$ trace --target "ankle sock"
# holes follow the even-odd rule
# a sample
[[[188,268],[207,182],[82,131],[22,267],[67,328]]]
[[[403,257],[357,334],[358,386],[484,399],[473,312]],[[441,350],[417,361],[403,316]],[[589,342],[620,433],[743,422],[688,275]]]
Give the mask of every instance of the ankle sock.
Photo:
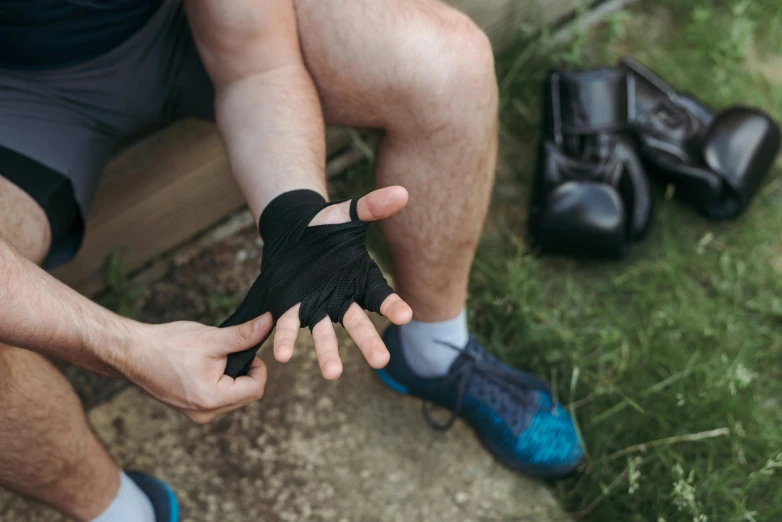
[[[120,471],[120,485],[117,494],[112,502],[107,509],[91,522],[156,522],[154,510],[151,501],[141,489],[122,471]]]
[[[423,378],[434,378],[446,375],[452,364],[459,355],[459,351],[439,343],[447,343],[460,349],[466,346],[469,337],[465,310],[462,310],[455,318],[440,322],[424,322],[413,320],[407,324],[399,327],[402,352],[408,365],[414,373]]]

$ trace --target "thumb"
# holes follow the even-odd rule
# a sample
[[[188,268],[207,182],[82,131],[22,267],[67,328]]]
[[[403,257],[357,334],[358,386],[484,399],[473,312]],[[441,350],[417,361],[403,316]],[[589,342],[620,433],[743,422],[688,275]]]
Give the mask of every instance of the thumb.
[[[406,205],[408,201],[409,195],[406,189],[400,186],[392,186],[376,190],[359,199],[356,210],[360,220],[365,221],[373,221],[385,219],[401,211]],[[349,211],[349,202],[347,202]]]
[[[226,355],[232,353],[241,351],[256,346],[266,339],[272,328],[273,324],[271,313],[267,312],[259,317],[239,325],[229,327],[220,329],[218,333],[219,341],[217,344],[215,353],[219,355]]]
[[[402,210],[408,202],[408,191],[402,186],[392,186],[373,191],[358,200],[356,210],[360,221],[375,221],[384,219],[393,215]],[[351,221],[350,210],[351,201],[346,201],[337,205],[329,206],[320,211],[310,223],[309,226],[313,226],[345,223]]]

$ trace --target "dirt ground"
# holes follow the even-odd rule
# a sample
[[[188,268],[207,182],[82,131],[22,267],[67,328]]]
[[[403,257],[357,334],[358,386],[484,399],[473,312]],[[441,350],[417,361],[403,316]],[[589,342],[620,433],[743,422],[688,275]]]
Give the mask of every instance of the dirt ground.
[[[88,407],[93,426],[123,467],[149,471],[171,483],[182,502],[183,521],[442,521],[503,520],[549,522],[568,520],[543,484],[503,469],[485,452],[469,428],[459,422],[450,432],[434,432],[423,421],[418,400],[401,397],[382,387],[341,328],[339,330],[346,371],[336,383],[321,379],[309,336],[304,334],[293,360],[286,365],[275,364],[267,352],[263,356],[271,368],[265,399],[206,426],[196,425],[121,381],[102,378],[68,366],[64,369]],[[215,323],[229,312],[257,275],[262,246],[247,214],[238,214],[200,239],[155,263],[127,283],[128,298],[140,321],[159,322],[187,319]],[[49,510],[0,491],[0,518],[7,522],[49,522],[63,519]]]

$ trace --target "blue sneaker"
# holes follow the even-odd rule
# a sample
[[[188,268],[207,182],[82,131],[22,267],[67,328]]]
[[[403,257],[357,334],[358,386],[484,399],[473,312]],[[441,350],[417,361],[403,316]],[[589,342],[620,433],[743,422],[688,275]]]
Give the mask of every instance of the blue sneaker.
[[[430,379],[418,377],[408,366],[401,351],[398,327],[391,325],[382,336],[391,355],[389,365],[377,372],[384,384],[398,393],[423,398],[423,412],[427,423],[435,429],[446,430],[452,426],[457,416],[461,416],[475,431],[486,448],[505,466],[532,476],[547,478],[559,478],[573,471],[583,459],[583,453],[574,424],[566,410],[559,404],[554,402],[548,385],[535,376],[516,370],[500,362],[484,350],[472,335],[465,349],[453,348],[461,352],[445,377]],[[451,410],[452,414],[446,423],[436,423],[431,415],[431,403]]]
[[[156,522],[179,522],[179,504],[173,491],[169,485],[162,481],[142,472],[134,471],[126,471],[127,476],[144,492],[151,501],[155,514]]]

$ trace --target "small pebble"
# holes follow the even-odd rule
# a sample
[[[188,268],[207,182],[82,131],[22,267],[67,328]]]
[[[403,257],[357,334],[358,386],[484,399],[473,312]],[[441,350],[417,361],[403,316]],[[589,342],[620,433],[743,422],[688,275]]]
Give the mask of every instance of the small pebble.
[[[456,503],[461,505],[462,504],[466,503],[469,499],[469,494],[465,492],[461,491],[455,494],[454,499]]]

